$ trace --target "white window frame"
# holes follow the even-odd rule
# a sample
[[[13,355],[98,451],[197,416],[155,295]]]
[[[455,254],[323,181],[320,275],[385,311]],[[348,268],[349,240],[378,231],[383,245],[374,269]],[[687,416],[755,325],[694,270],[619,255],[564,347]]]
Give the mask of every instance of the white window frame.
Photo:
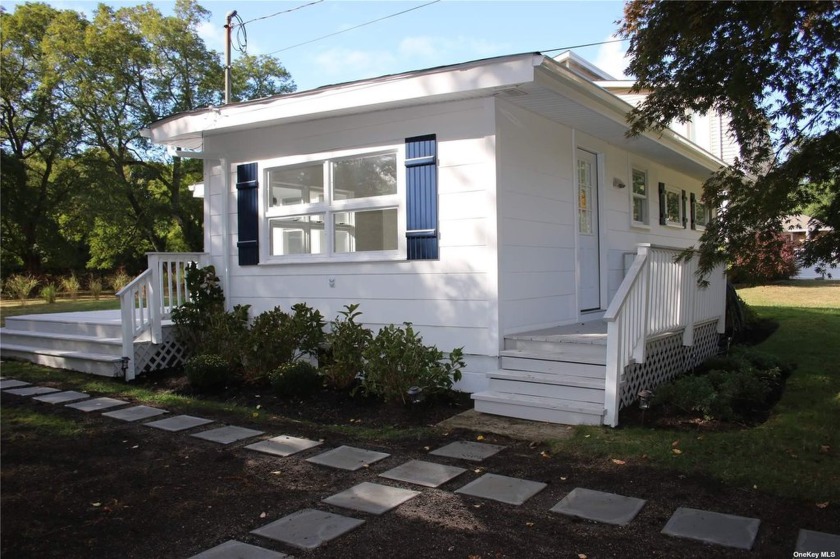
[[[665,194],[664,198],[665,210],[666,226],[680,228],[684,228],[684,222],[685,218],[684,211],[685,210],[682,197],[682,189],[670,186],[666,184],[665,189]],[[679,203],[678,204],[679,215],[676,221],[672,220],[668,212],[668,198],[669,194],[676,195]]]
[[[643,166],[633,165],[630,170],[629,201],[629,210],[631,226],[638,228],[650,229],[650,187],[649,171]],[[643,196],[636,194],[634,190],[634,181],[636,173],[643,173],[645,180],[645,188],[646,194]],[[634,213],[636,200],[642,200],[644,212],[644,221],[636,221]]]
[[[405,228],[405,176],[404,143],[375,147],[316,153],[304,156],[283,157],[259,162],[261,182],[259,197],[263,214],[260,221],[260,238],[261,264],[281,264],[327,262],[347,262],[397,260],[404,260],[406,253]],[[333,200],[332,175],[332,162],[345,159],[386,154],[394,154],[397,185],[396,194],[339,200]],[[337,213],[386,209],[397,209],[397,248],[392,250],[336,253],[334,243],[335,228],[333,216]],[[324,174],[324,198],[322,202],[281,206],[270,206],[269,171],[273,169],[299,167],[321,163]],[[319,254],[272,255],[272,234],[270,221],[275,218],[306,216],[323,214],[326,243],[326,250]]]
[[[695,218],[694,225],[695,230],[704,231],[711,220],[712,214],[711,206],[704,203],[697,196],[694,203],[693,213]],[[703,208],[706,219],[702,222],[697,218],[698,214],[698,208]]]

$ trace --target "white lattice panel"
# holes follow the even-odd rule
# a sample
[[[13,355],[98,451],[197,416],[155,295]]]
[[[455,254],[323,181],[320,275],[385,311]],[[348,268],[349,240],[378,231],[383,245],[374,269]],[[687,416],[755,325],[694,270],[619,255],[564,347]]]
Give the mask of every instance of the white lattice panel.
[[[135,374],[157,370],[166,369],[182,364],[185,360],[185,350],[175,339],[174,328],[168,327],[162,328],[162,340],[160,344],[153,344],[149,342],[137,342],[134,344],[135,362]]]
[[[696,326],[694,346],[682,346],[682,332],[658,338],[647,343],[647,354],[645,363],[629,365],[625,370],[621,387],[620,406],[624,407],[632,404],[637,400],[639,392],[643,390],[654,390],[658,386],[691,369],[718,352],[719,335],[716,330],[717,320]]]

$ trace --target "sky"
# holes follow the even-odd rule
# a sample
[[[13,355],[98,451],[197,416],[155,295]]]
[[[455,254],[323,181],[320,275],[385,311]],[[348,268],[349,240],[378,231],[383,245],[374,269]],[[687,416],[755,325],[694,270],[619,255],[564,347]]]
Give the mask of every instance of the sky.
[[[198,2],[212,13],[210,20],[201,26],[200,33],[208,47],[222,54],[225,40],[225,14],[234,9],[245,23],[248,54],[274,54],[288,70],[300,91],[327,85],[503,55],[539,51],[553,56],[562,51],[545,51],[612,40],[622,13],[623,3],[615,1],[517,1],[419,0],[410,2],[357,0],[303,0],[277,1],[206,0]],[[617,78],[624,77],[626,41],[573,49],[579,55]],[[84,12],[90,17],[98,2],[73,0],[54,0],[46,2],[57,8]],[[174,2],[156,1],[155,5],[165,14],[171,14]],[[11,11],[19,1],[2,0],[0,4]],[[104,2],[115,7],[137,4],[141,2]],[[355,29],[350,28],[388,17]]]

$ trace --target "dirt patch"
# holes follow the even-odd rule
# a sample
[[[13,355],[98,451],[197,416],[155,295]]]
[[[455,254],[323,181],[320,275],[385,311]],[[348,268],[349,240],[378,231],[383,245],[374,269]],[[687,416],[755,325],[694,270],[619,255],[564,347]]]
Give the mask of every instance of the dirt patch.
[[[259,426],[269,432],[325,439],[323,446],[292,458],[272,458],[236,446],[222,447],[178,433],[171,433],[4,394],[2,398],[2,556],[13,558],[184,558],[232,538],[303,557],[322,558],[436,557],[469,558],[590,557],[791,557],[799,528],[833,532],[840,523],[840,508],[833,504],[822,510],[814,505],[726,487],[709,478],[680,475],[629,462],[621,467],[606,460],[589,462],[567,455],[545,455],[546,447],[487,433],[484,440],[508,447],[480,465],[468,464],[469,472],[437,489],[422,489],[421,496],[380,517],[351,512],[324,505],[322,499],[362,481],[377,481],[377,475],[410,459],[429,459],[427,451],[457,439],[476,439],[474,431],[434,430],[421,438],[383,439],[358,437],[316,425],[277,416]],[[762,524],[754,550],[749,553],[666,537],[659,533],[679,505],[761,518]],[[365,519],[364,526],[314,551],[304,552],[250,535],[250,531],[297,510],[311,507]],[[624,528],[565,518],[548,510],[576,486],[614,492],[649,500],[636,519]],[[456,495],[453,491],[486,472],[545,482],[549,487],[520,507]],[[393,456],[357,473],[337,471],[307,463],[304,458],[346,442],[389,453]],[[54,434],[19,418],[25,415],[60,420],[83,434]],[[372,424],[378,415],[353,412]],[[466,465],[456,460],[435,457],[439,463]],[[384,412],[388,424],[405,420]]]

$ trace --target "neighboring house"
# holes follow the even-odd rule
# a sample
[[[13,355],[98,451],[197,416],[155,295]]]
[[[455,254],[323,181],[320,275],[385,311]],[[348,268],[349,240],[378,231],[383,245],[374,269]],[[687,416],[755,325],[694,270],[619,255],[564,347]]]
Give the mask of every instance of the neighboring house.
[[[803,214],[789,216],[783,220],[784,234],[794,245],[798,253],[803,244],[807,241],[830,231],[832,229],[821,222]],[[836,274],[835,270],[824,264],[821,266],[813,265],[808,267],[802,266],[798,271],[794,279],[824,279],[828,276],[832,277]],[[816,269],[821,268],[820,272]]]
[[[698,288],[692,259],[677,264],[674,256],[695,244],[713,212],[699,202],[702,182],[725,162],[671,130],[627,139],[625,116],[631,106],[612,92],[610,77],[571,53],[555,59],[531,52],[406,73],[179,114],[151,124],[145,135],[178,156],[204,159],[205,252],[201,262],[215,265],[230,305],[250,304],[254,314],[304,301],[331,318],[348,303],[359,303],[367,327],[411,321],[427,342],[445,350],[463,345],[467,366],[460,388],[472,392],[479,411],[546,421],[616,425],[619,408],[636,400],[638,393],[715,353],[723,323],[724,295],[722,270],[712,274],[709,288]]]

